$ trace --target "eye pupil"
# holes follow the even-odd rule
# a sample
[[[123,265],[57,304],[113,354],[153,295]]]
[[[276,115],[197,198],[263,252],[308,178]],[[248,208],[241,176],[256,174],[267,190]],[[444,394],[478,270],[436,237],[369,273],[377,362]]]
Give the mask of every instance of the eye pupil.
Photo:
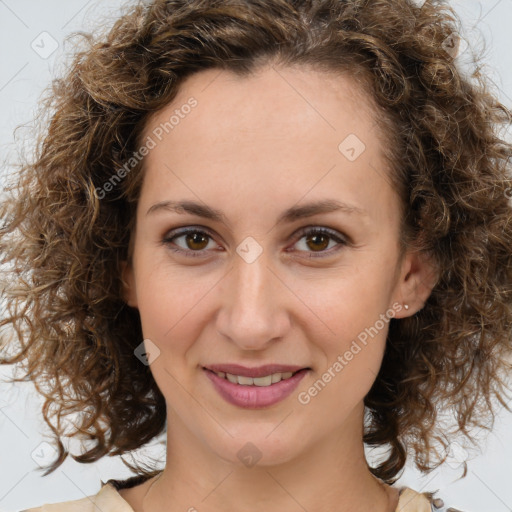
[[[313,241],[313,244],[321,244],[321,247],[316,247],[318,249],[322,250],[326,248],[329,244],[329,236],[324,234],[318,233],[307,236],[307,242],[309,247],[313,249],[315,247],[311,247],[310,242]],[[323,239],[325,243],[322,244],[319,240]]]
[[[187,239],[187,244],[191,249],[195,249],[199,250],[204,248],[208,243],[208,241],[207,236],[198,232],[193,232],[195,233],[191,233],[187,234],[186,241]],[[189,244],[197,244],[197,243],[201,246],[199,247],[194,247]],[[205,242],[207,242],[205,244],[201,244],[201,239]]]

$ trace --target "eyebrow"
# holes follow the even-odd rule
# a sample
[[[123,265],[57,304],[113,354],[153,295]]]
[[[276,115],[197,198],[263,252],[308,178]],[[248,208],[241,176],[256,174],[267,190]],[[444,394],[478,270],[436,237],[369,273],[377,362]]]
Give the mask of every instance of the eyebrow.
[[[349,214],[357,214],[367,216],[367,212],[361,208],[333,199],[328,199],[309,203],[300,206],[293,206],[284,211],[279,217],[276,224],[289,223],[316,215],[338,211]],[[162,201],[151,206],[147,211],[146,215],[152,214],[161,211],[168,211],[181,214],[187,213],[221,223],[225,225],[229,225],[227,218],[222,211],[194,201],[186,200],[182,201]]]

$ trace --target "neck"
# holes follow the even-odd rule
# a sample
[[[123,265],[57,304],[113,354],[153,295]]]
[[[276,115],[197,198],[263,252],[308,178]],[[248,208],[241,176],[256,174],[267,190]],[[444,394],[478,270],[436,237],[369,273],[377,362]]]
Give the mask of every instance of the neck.
[[[245,466],[239,461],[230,461],[220,457],[202,443],[174,416],[167,422],[174,427],[168,430],[167,447],[167,465],[163,472],[152,484],[145,497],[143,512],[176,512],[180,511],[231,512],[242,510],[249,512],[277,512],[303,510],[310,512],[333,510],[340,512],[360,512],[371,510],[378,512],[394,512],[398,502],[398,491],[384,484],[372,475],[366,462],[362,440],[362,410],[357,410],[347,421],[346,429],[323,437],[320,441],[287,461],[276,464]]]

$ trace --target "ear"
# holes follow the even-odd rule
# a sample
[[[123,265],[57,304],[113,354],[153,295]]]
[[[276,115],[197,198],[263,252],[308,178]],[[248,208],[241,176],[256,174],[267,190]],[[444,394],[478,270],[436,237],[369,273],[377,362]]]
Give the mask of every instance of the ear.
[[[138,306],[134,272],[132,262],[122,261],[121,264],[121,279],[123,287],[122,292],[123,299],[130,307],[137,308]]]
[[[396,318],[402,318],[414,315],[418,311],[422,309],[431,293],[439,278],[439,271],[432,257],[426,253],[421,251],[411,251],[406,253],[403,259],[401,267],[399,280],[396,285],[395,292],[393,297],[394,301],[402,305],[402,309],[396,314]],[[409,306],[407,310],[404,306],[405,304]]]

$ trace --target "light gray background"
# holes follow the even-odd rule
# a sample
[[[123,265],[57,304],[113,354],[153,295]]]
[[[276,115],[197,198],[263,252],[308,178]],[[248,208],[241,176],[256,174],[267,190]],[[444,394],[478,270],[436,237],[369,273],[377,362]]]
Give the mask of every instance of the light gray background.
[[[67,47],[63,47],[63,39],[75,30],[91,31],[98,23],[113,22],[124,0],[44,0],[0,0],[0,106],[2,117],[0,125],[0,159],[3,173],[7,172],[6,160],[16,160],[16,147],[13,132],[16,126],[23,125],[19,135],[26,137],[42,89],[63,69],[62,56]],[[32,383],[14,385],[0,384],[0,512],[15,511],[44,504],[82,498],[96,493],[100,487],[100,479],[125,478],[132,475],[117,457],[90,465],[81,465],[69,458],[55,473],[41,478],[38,463],[54,458],[47,443],[49,430],[43,422],[40,410],[43,401],[36,395]],[[482,453],[470,451],[469,472],[465,479],[457,480],[460,475],[459,461],[465,454],[464,448],[454,445],[449,461],[443,468],[423,477],[409,466],[398,484],[408,485],[419,491],[439,489],[448,504],[468,512],[503,512],[512,510],[512,415],[503,412],[498,418],[494,432],[482,441]],[[512,107],[512,61],[511,42],[512,0],[452,0],[452,4],[463,19],[461,34],[476,51],[486,42],[485,70],[493,82],[494,91],[508,107]],[[163,453],[156,441],[140,452],[162,458]],[[0,368],[0,377],[10,374],[11,368]],[[48,56],[53,44],[58,44],[56,51]],[[75,454],[80,449],[71,444]],[[459,58],[463,61],[468,54],[464,53]]]

